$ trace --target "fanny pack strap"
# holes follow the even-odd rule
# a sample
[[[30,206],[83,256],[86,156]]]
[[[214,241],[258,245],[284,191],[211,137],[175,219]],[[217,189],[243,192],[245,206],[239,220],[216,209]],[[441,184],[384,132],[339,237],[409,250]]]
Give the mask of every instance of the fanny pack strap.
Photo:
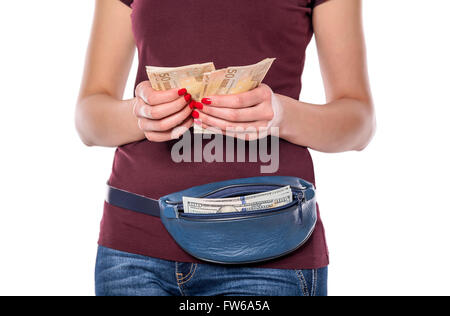
[[[160,212],[159,201],[140,195],[110,186],[111,185],[107,184],[106,202],[114,206],[122,208],[140,213],[157,217],[160,217]]]

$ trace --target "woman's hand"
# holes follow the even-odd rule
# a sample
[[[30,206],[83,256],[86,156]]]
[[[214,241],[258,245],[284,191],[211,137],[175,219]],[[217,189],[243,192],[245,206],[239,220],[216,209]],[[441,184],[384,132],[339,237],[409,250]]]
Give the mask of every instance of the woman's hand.
[[[186,89],[173,89],[165,91],[157,91],[152,88],[149,81],[144,81],[137,86],[136,91],[136,96],[134,103],[133,111],[138,120],[138,126],[144,132],[147,139],[156,142],[162,142],[181,137],[180,131],[185,131],[191,127],[193,123],[193,119],[191,115],[192,109],[188,106],[191,96],[187,93]]]
[[[266,136],[270,131],[270,127],[278,127],[280,113],[281,109],[270,87],[264,84],[248,92],[234,95],[218,96],[213,96],[202,99],[202,103],[196,105],[198,110],[193,113],[194,118],[201,120],[202,127],[219,129],[226,135],[247,140],[254,140]],[[196,124],[201,122],[196,120]]]

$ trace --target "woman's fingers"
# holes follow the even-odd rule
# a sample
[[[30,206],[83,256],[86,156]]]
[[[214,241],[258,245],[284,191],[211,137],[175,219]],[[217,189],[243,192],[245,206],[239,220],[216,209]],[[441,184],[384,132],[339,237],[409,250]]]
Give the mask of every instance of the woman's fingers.
[[[267,127],[269,121],[262,120],[258,121],[242,122],[236,122],[224,120],[198,111],[196,111],[198,114],[198,118],[203,124],[217,128],[224,131],[227,130],[233,131],[234,130],[245,129],[243,130],[252,129],[258,129],[262,128]]]
[[[234,95],[214,96],[207,97],[202,99],[202,103],[216,107],[231,108],[235,109],[240,108],[250,107],[263,102],[271,98],[271,89],[266,85],[262,84],[261,86],[257,88],[250,91]]]
[[[159,132],[168,131],[174,128],[179,125],[183,122],[191,115],[192,111],[187,105],[180,111],[174,114],[159,120],[140,117],[138,121],[139,126],[143,131],[148,132],[156,131]]]
[[[192,112],[192,107],[186,106],[191,98],[185,89],[174,89],[166,91],[157,91],[152,88],[149,81],[144,81],[137,86],[134,107],[134,112],[138,119],[139,127],[145,132],[148,139],[155,141],[166,141],[174,138],[173,130],[183,126],[189,128],[193,122],[192,116],[201,120],[204,126],[212,126],[228,133],[238,133],[238,138],[251,139],[256,136],[246,131],[256,130],[267,127],[268,122],[272,119],[274,114],[270,104],[271,92],[269,86],[263,85],[251,91],[235,95],[221,96],[215,96],[201,100],[205,105],[201,111]]]
[[[165,91],[157,91],[152,88],[149,81],[144,81],[139,84],[136,89],[136,97],[134,101],[133,112],[138,118],[138,126],[145,132],[148,139],[154,141],[166,141],[172,139],[172,130],[177,127],[184,126],[192,126],[194,120],[190,117],[192,110],[187,106],[187,102],[190,101],[191,96],[187,93],[186,89],[173,89]]]
[[[182,110],[187,104],[186,100],[182,97],[178,97],[175,101],[170,102],[166,104],[158,105],[149,105],[143,100],[139,97],[136,97],[134,108],[134,113],[137,117],[151,119],[155,120],[159,120],[167,117]]]
[[[163,132],[155,132],[153,131],[149,132],[145,132],[145,134],[146,138],[150,141],[157,142],[165,142],[173,139],[177,139],[183,135],[193,124],[193,118],[189,117],[180,125],[169,131]]]
[[[233,131],[229,130],[221,131],[222,134],[226,136],[243,140],[247,141],[251,141],[259,139],[268,136],[268,131],[264,130],[265,129],[255,131],[253,130],[248,130],[246,131],[242,129],[237,130],[239,131]],[[212,127],[205,124],[202,124],[202,128],[207,129],[216,133],[217,133],[217,129]]]
[[[141,98],[146,103],[150,105],[158,105],[162,104],[169,103],[176,100],[182,96],[186,93],[186,89],[173,89],[165,91],[157,91],[152,88],[149,81],[142,81],[136,88],[135,92],[136,96]]]
[[[229,108],[224,108],[212,106],[203,106],[202,112],[211,116],[228,121],[233,122],[249,122],[254,121],[265,120],[270,121],[273,117],[274,114],[270,104],[265,103],[261,103],[257,105],[250,107],[233,109]]]

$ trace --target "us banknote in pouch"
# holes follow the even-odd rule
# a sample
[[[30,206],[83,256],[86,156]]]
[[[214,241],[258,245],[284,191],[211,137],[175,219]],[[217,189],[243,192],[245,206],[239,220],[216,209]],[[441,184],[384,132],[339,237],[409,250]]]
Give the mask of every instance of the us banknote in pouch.
[[[185,213],[206,214],[215,213],[248,212],[257,211],[272,208],[280,207],[290,203],[293,201],[292,191],[289,185],[278,189],[245,196],[241,196],[229,198],[215,199],[201,198],[183,197],[183,205]]]

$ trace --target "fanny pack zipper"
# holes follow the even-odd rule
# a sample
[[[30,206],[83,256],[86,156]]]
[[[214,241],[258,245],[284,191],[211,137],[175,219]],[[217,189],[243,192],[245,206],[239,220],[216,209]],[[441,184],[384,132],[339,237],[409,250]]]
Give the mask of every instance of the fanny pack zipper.
[[[279,207],[261,210],[257,211],[237,212],[224,213],[214,214],[205,214],[187,213],[179,212],[183,210],[183,202],[175,204],[176,211],[179,217],[189,220],[223,220],[242,219],[262,216],[265,215],[270,215],[270,213],[279,212],[288,209],[297,204],[301,204],[305,202],[305,196],[304,191],[296,187],[291,187],[294,196],[293,201],[288,204]],[[209,193],[205,196],[212,195]]]
[[[286,186],[285,185],[273,184],[235,184],[237,185],[232,185],[220,188],[213,191],[207,193],[201,196],[195,197],[198,198],[206,198],[218,192],[226,190],[231,188],[257,186],[262,187],[266,186],[269,187],[277,187],[281,188]],[[303,191],[307,189],[306,187],[300,187],[290,186],[292,191],[294,192]],[[183,201],[173,201],[167,200],[166,203],[170,205],[183,205]],[[222,196],[219,198],[225,198],[228,196]]]

